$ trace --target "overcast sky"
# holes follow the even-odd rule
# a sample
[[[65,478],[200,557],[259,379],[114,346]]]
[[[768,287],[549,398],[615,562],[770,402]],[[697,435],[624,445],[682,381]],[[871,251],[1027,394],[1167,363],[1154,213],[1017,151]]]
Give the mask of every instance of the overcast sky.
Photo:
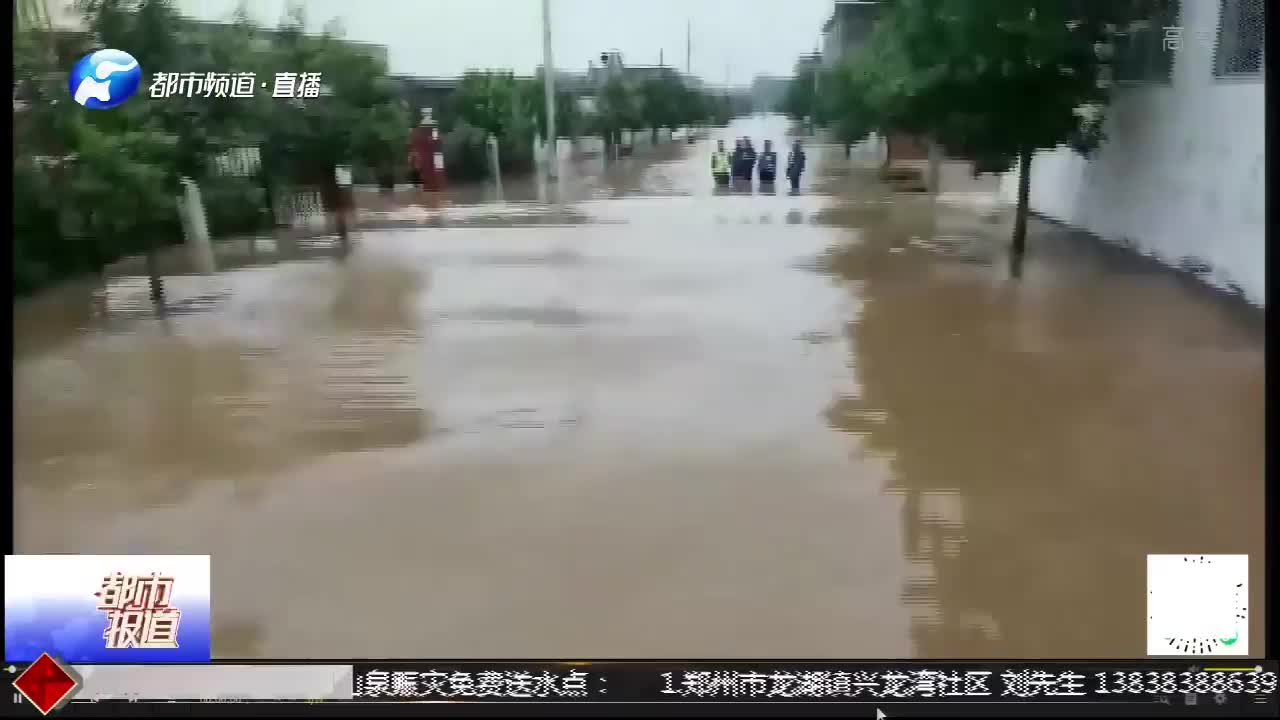
[[[815,50],[822,26],[834,6],[831,0],[552,0],[554,65],[562,70],[583,69],[604,50],[619,49],[626,64],[658,64],[660,51],[665,62],[684,70],[686,59],[686,25],[692,23],[692,71],[710,83],[746,84],[757,74],[789,75],[798,55]],[[387,45],[392,72],[431,76],[452,76],[471,68],[508,68],[529,74],[542,61],[541,0],[305,0],[311,30],[336,17],[343,23],[348,39]],[[177,0],[178,7],[188,14],[207,20],[229,20],[239,0]],[[252,0],[246,4],[257,23],[274,27],[284,14],[288,0]]]

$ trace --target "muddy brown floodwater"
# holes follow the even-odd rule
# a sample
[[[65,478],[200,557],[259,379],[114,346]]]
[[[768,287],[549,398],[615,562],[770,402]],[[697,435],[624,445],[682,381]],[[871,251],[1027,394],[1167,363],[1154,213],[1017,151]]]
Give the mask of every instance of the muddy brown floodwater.
[[[156,316],[137,268],[127,262],[100,281],[55,290],[17,305],[14,428],[17,551],[211,554],[216,657],[1141,657],[1145,651],[1146,553],[1250,553],[1253,653],[1262,655],[1264,349],[1259,314],[1034,220],[1024,276],[1012,281],[1003,255],[1012,219],[975,210],[961,193],[938,200],[892,194],[830,147],[810,147],[812,174],[801,193],[712,194],[707,143],[660,147],[602,171],[578,162],[557,191],[524,183],[428,203],[423,227],[364,231],[346,263],[329,258],[328,240],[231,242],[219,248],[219,274],[169,274],[166,314]],[[783,121],[748,118],[716,135],[785,138]]]

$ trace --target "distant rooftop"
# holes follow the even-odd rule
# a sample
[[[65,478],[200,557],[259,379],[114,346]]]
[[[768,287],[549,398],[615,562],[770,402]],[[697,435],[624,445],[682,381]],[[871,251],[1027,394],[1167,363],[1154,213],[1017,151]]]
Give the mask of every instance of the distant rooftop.
[[[345,46],[384,63],[388,61],[388,48],[384,45],[362,41],[351,40],[337,36],[336,40]],[[189,18],[184,18],[184,22],[188,29],[197,33],[214,33],[231,31],[236,26],[230,22],[200,20]],[[282,29],[258,26],[267,43],[271,37],[279,35]]]
[[[823,26],[823,32],[828,32],[833,29],[841,7],[856,6],[874,6],[882,4],[881,0],[835,0],[835,7]]]

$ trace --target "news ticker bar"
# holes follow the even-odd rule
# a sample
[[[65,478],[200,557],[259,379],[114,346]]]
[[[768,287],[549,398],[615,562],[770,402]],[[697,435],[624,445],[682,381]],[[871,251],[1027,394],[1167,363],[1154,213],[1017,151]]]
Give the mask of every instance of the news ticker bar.
[[[188,665],[96,665],[72,664],[67,666],[79,683],[70,699],[76,702],[121,701],[225,701],[244,700],[281,701],[310,700],[350,700],[354,698],[353,665],[210,664]]]
[[[618,662],[546,663],[441,661],[437,663],[409,662],[331,664],[69,665],[79,683],[72,701],[316,701],[411,702],[434,701],[681,702],[714,701],[951,702],[1182,702],[1186,696],[1201,696],[1206,703],[1276,704],[1277,663],[1252,661],[1191,666],[1186,664],[928,663],[848,663]]]

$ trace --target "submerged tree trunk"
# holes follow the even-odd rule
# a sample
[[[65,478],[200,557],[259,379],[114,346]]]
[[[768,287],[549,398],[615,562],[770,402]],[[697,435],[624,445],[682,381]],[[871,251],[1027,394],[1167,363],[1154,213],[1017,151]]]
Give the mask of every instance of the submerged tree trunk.
[[[149,246],[145,256],[145,264],[149,279],[150,294],[154,309],[160,315],[164,315],[166,311],[163,283],[163,279],[159,271],[159,265],[156,246],[153,240]]]
[[[928,142],[928,160],[926,184],[929,193],[935,197],[940,193],[940,180],[943,150],[940,144],[935,138],[930,138]]]
[[[340,243],[341,252],[344,257],[350,254],[350,244],[347,211],[340,197],[339,205],[336,209],[336,228]]]
[[[264,193],[264,201],[265,209],[268,214],[270,223],[269,227],[274,228],[282,226],[277,205],[276,193],[277,189],[265,165],[266,164],[259,163],[258,179],[261,187]]]
[[[1019,171],[1016,212],[1012,242],[1012,255],[1020,259],[1025,253],[1027,222],[1029,210],[1030,175],[1032,159],[1032,149],[1024,149],[1019,155]]]
[[[620,131],[611,129],[604,132],[604,152],[606,161],[616,160],[619,154],[620,135]]]
[[[338,184],[336,174],[337,170],[334,166],[326,175],[323,186],[322,197],[327,209],[333,214],[335,232],[338,236],[342,256],[346,257],[350,251],[349,233],[342,187]]]

